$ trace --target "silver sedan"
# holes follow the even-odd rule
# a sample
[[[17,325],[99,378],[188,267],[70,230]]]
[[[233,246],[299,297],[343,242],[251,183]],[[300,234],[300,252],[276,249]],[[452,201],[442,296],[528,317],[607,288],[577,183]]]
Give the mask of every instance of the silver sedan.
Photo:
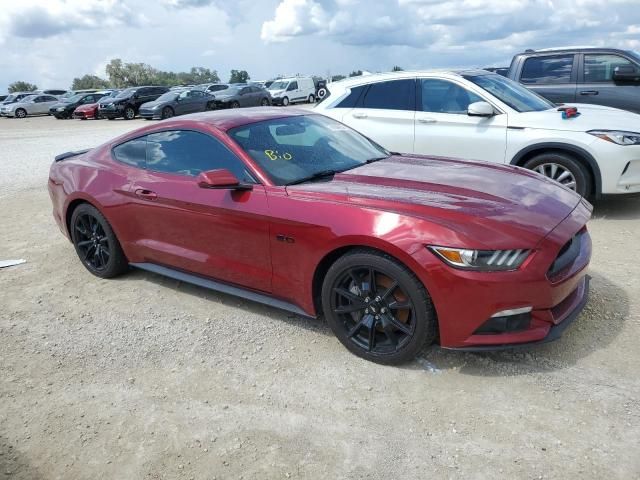
[[[56,96],[41,94],[36,94],[27,96],[15,103],[4,105],[0,108],[0,116],[23,118],[28,115],[49,114],[49,108],[59,101]]]

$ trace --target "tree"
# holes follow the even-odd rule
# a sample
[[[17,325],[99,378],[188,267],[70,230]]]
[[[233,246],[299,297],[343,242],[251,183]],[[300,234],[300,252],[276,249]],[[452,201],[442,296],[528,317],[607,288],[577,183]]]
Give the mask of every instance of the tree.
[[[335,75],[331,77],[331,81],[334,82],[345,79],[347,77],[343,75]]]
[[[231,70],[230,78],[228,83],[246,83],[250,78],[249,74],[244,70]]]
[[[355,70],[357,71],[352,71],[349,75],[349,77],[354,77],[363,75],[361,70]]]
[[[395,65],[392,69],[393,72],[403,71],[404,69],[402,67]]]
[[[101,89],[108,88],[109,84],[106,80],[94,75],[87,74],[83,76],[78,78],[74,78],[71,88],[72,90],[89,89]]]
[[[22,91],[27,92],[34,91],[38,89],[37,85],[28,82],[22,81],[18,81],[11,83],[8,87],[8,93],[20,92]]]

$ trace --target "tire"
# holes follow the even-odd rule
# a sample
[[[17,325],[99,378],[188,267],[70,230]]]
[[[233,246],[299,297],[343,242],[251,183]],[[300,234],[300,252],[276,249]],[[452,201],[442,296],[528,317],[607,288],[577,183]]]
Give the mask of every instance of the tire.
[[[121,274],[128,270],[128,263],[120,244],[107,220],[96,208],[89,204],[83,203],[74,210],[71,217],[70,228],[72,240],[79,258],[86,269],[94,275],[101,278],[111,278]]]
[[[324,98],[327,92],[325,88],[322,88],[318,90],[317,94],[317,98],[322,99]]]
[[[240,106],[239,102],[235,101],[234,100],[231,104],[231,108],[240,108]]]
[[[207,103],[206,108],[205,106],[205,111],[212,111],[216,109],[215,104],[213,103]]]
[[[431,344],[436,339],[437,325],[435,312],[429,294],[414,274],[405,266],[386,254],[365,250],[355,250],[339,258],[329,269],[324,279],[322,289],[322,306],[325,318],[335,335],[346,348],[359,357],[381,364],[394,365],[412,360],[425,344]],[[371,270],[375,281],[371,281]]]
[[[554,180],[575,191],[583,197],[589,197],[591,194],[592,178],[588,169],[571,155],[559,152],[550,152],[538,155],[527,161],[524,165],[524,167],[542,174],[548,178]]]
[[[15,116],[18,118],[25,118],[27,115],[26,109],[20,108],[15,111]]]
[[[132,106],[127,106],[124,110],[123,112],[123,116],[125,120],[131,120],[135,118],[135,110]]]
[[[269,106],[270,104],[269,99],[265,97],[265,98],[262,99],[260,105],[264,107]]]
[[[110,121],[115,120],[115,117],[105,117]]]
[[[288,98],[289,97],[283,97],[282,101],[282,105],[286,107],[287,106],[288,106],[290,102]]]
[[[161,119],[167,119],[173,117],[175,114],[174,110],[170,107],[169,108],[168,106],[163,108],[161,116]]]
[[[308,103],[310,103],[311,104],[315,102],[315,96],[312,94],[310,94],[308,98]]]

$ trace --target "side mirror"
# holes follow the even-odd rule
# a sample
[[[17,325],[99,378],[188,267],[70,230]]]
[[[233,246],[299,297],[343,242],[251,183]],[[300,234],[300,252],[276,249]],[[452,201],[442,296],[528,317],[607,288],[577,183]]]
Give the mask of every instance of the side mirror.
[[[628,65],[621,66],[615,67],[613,74],[613,81],[640,81],[640,73],[637,69],[632,66]]]
[[[469,105],[467,113],[470,116],[487,117],[491,117],[495,115],[494,109],[489,103],[482,101],[476,102]]]
[[[219,189],[246,190],[252,190],[252,185],[240,183],[240,182],[233,173],[226,169],[219,169],[215,170],[205,171],[199,174],[197,178],[197,183],[200,188]]]

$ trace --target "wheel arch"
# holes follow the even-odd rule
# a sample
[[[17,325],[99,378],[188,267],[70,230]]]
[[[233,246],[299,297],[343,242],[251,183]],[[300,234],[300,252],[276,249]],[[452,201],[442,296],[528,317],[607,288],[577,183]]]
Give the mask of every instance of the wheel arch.
[[[319,317],[322,313],[322,304],[321,300],[322,286],[323,281],[329,269],[339,258],[352,251],[357,250],[364,250],[388,256],[412,272],[416,278],[430,295],[429,287],[418,274],[415,273],[416,267],[416,263],[409,254],[400,250],[380,248],[382,246],[368,244],[365,242],[353,242],[338,246],[325,253],[317,264],[313,274],[311,288],[312,298],[315,312]],[[436,321],[436,327],[439,331],[437,306],[435,300],[431,296],[431,301],[435,315]]]
[[[589,169],[592,179],[592,191],[595,198],[600,198],[602,194],[602,182],[600,169],[597,162],[593,156],[583,148],[569,144],[557,142],[546,142],[532,145],[524,148],[517,153],[510,162],[511,165],[522,166],[530,159],[540,154],[554,152],[569,154]]]

